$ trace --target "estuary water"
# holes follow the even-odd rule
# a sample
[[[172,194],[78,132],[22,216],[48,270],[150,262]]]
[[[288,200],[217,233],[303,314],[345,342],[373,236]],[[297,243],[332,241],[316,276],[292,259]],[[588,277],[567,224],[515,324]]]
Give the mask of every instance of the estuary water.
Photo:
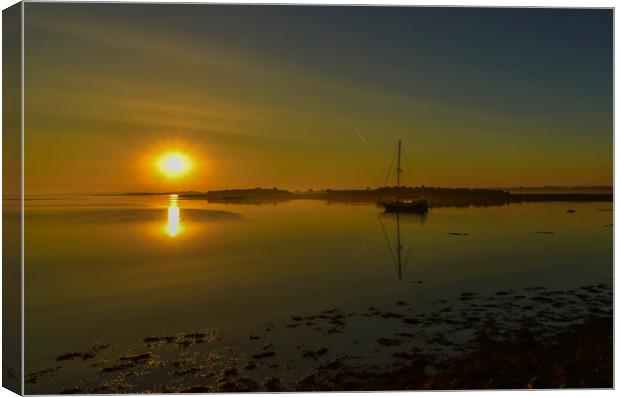
[[[132,352],[141,352],[143,339],[150,335],[174,335],[199,330],[215,330],[233,345],[246,343],[249,335],[258,335],[293,316],[332,310],[359,312],[371,307],[392,307],[397,301],[421,310],[432,302],[456,302],[461,293],[481,294],[542,288],[565,290],[588,284],[611,281],[613,270],[613,215],[611,202],[542,202],[483,207],[452,207],[430,208],[427,215],[387,215],[373,203],[338,203],[315,200],[255,203],[219,203],[168,196],[57,196],[26,199],[25,230],[25,374],[42,371],[59,363],[58,354],[83,351],[97,343]],[[27,393],[54,393],[67,386],[69,375],[27,383]],[[350,348],[350,354],[360,350],[372,356],[373,348],[363,342],[364,334],[375,335],[382,326],[370,320],[349,332],[358,333],[362,342]],[[319,346],[332,346],[328,336],[312,336]],[[77,360],[74,366],[87,366],[89,360]],[[289,339],[284,333],[277,338]]]

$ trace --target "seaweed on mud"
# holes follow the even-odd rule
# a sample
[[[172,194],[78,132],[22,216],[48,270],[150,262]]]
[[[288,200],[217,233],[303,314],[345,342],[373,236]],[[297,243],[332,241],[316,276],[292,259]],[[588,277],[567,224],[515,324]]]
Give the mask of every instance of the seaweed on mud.
[[[409,324],[416,325],[420,323],[420,320],[419,320],[415,318],[403,318],[402,321],[407,324]]]
[[[167,343],[171,343],[173,342],[178,338],[174,336],[167,336],[163,335],[165,336],[150,336],[143,339],[142,341],[147,344],[154,344]]]
[[[283,387],[281,379],[277,377],[269,377],[264,383],[264,387],[267,391],[272,392],[278,392],[283,391]]]
[[[124,356],[120,357],[119,360],[124,361],[128,361],[134,363],[140,362],[148,359],[152,358],[152,354],[147,352],[148,353],[142,353]]]
[[[269,350],[274,348],[274,344],[273,343],[269,343],[264,345],[260,348],[263,350]]]
[[[25,380],[26,383],[33,384],[37,383],[38,380],[46,377],[51,376],[56,372],[62,368],[62,366],[57,366],[55,367],[49,368],[26,375]]]
[[[347,324],[343,321],[342,320],[344,317],[344,315],[340,314],[335,314],[337,315],[333,315],[329,320],[330,323],[335,325],[342,326],[343,326]]]
[[[218,391],[231,392],[247,392],[256,391],[260,386],[253,380],[249,378],[243,377],[245,378],[240,378],[235,380],[227,381],[223,382],[218,385]]]
[[[399,313],[389,312],[385,312],[380,314],[380,316],[383,318],[402,318],[403,316],[403,315]]]
[[[96,357],[96,353],[97,353],[108,348],[110,346],[107,344],[94,344],[88,351],[82,352],[73,352],[65,353],[60,355],[55,358],[56,361],[64,361],[76,359],[88,360]]]
[[[340,361],[342,360],[334,359],[336,360],[329,361],[328,363],[322,364],[318,366],[318,370],[322,372],[323,371],[337,370],[343,367],[344,364]]]
[[[475,298],[474,296],[470,295],[464,295],[462,294],[459,298],[459,300],[464,301],[474,300]]]
[[[79,387],[73,387],[65,389],[64,389],[59,392],[59,394],[80,394],[83,392],[81,388]]]
[[[62,354],[56,357],[56,361],[62,361],[71,360],[75,358],[81,358],[84,353],[78,352],[70,352],[72,353],[68,353]]]
[[[302,353],[302,357],[307,358],[314,359],[316,360],[317,358],[326,354],[329,352],[329,348],[323,347],[315,351],[309,350],[305,351]]]
[[[410,360],[412,360],[420,356],[417,354],[415,354],[411,352],[402,351],[404,352],[396,352],[391,355],[395,358]]]
[[[210,331],[208,332],[197,332],[181,334],[177,335],[174,340],[177,345],[185,348],[195,344],[208,343],[218,339],[214,331]]]
[[[251,361],[247,363],[243,368],[247,370],[252,370],[256,368],[258,366],[253,362]]]
[[[182,389],[178,392],[183,393],[207,393],[211,392],[211,390],[208,386],[202,385],[195,385],[184,389]]]
[[[96,343],[92,345],[90,351],[93,352],[99,352],[107,349],[111,346],[108,344],[107,344]]]
[[[269,358],[274,356],[277,354],[273,351],[269,351],[265,352],[257,353],[251,356],[252,359],[258,359]]]
[[[134,367],[136,364],[132,362],[128,362],[124,363],[118,363],[101,369],[101,372],[108,373],[113,372],[120,371]]]
[[[299,390],[309,391],[310,390],[318,390],[319,386],[318,382],[317,377],[315,374],[311,374],[303,378],[298,382],[299,386]]]
[[[239,373],[237,369],[233,367],[228,367],[230,368],[226,368],[223,372],[223,374],[225,377],[238,376],[239,374]]]
[[[184,370],[174,371],[172,375],[174,376],[172,377],[179,377],[196,374],[200,372],[200,369],[196,367],[192,367]]]
[[[101,369],[101,372],[106,373],[120,371],[132,368],[139,364],[143,363],[153,358],[152,354],[147,352],[147,353],[132,354],[124,356],[119,357],[118,361],[114,364]]]
[[[389,338],[381,336],[381,337],[376,338],[376,342],[384,346],[398,346],[402,344],[404,342],[400,339],[393,338]]]
[[[184,365],[190,361],[189,359],[180,359],[178,360],[173,361],[169,363],[168,364],[168,365],[175,368],[179,368],[183,365]]]
[[[532,300],[543,303],[550,303],[554,301],[552,299],[541,295],[542,296],[536,296],[529,298]]]
[[[530,360],[547,360],[540,349],[553,349],[563,344],[567,353],[584,357],[591,367],[599,371],[591,371],[568,356],[559,356],[562,350],[545,350],[544,354],[555,354],[555,365],[566,375],[556,377],[566,385],[605,384],[609,374],[608,341],[600,341],[604,346],[596,346],[598,358],[588,352],[571,350],[572,339],[554,338],[568,329],[580,333],[579,340],[585,340],[588,350],[598,340],[587,335],[591,331],[600,334],[606,329],[575,328],[575,324],[582,322],[591,323],[592,319],[611,318],[611,287],[605,284],[596,284],[573,290],[547,290],[543,287],[529,287],[520,296],[511,291],[498,291],[485,294],[463,292],[449,302],[445,299],[428,302],[433,305],[427,312],[410,314],[406,317],[387,310],[383,311],[373,307],[360,315],[374,317],[366,321],[389,321],[395,328],[391,337],[377,336],[375,353],[396,359],[393,363],[378,365],[372,353],[351,366],[341,357],[329,357],[340,353],[330,346],[315,350],[307,349],[304,342],[297,345],[297,357],[290,361],[283,361],[288,356],[286,350],[277,357],[272,339],[267,336],[261,350],[247,358],[243,352],[238,357],[226,350],[225,354],[217,350],[204,353],[200,350],[172,349],[164,344],[185,340],[192,344],[196,341],[213,340],[213,333],[202,332],[183,334],[172,337],[151,336],[142,341],[155,348],[181,355],[166,362],[156,361],[152,353],[126,353],[114,362],[100,361],[104,369],[97,368],[100,378],[92,378],[96,389],[106,393],[145,391],[139,384],[158,368],[170,368],[168,384],[151,386],[155,392],[174,392],[269,391],[415,389],[503,387],[507,385],[538,388],[554,384],[546,370],[533,364],[538,372],[524,374],[525,357],[515,358],[522,352],[532,352]],[[327,333],[343,331],[347,315],[337,308],[312,315],[295,315],[279,324],[320,325]],[[274,374],[282,375],[296,368],[296,363],[304,359],[314,360],[316,364],[310,373],[302,374],[301,379],[284,382],[269,381]],[[186,379],[217,375],[215,384],[188,386]],[[497,369],[514,377],[513,382],[492,378]],[[254,370],[259,364],[262,370],[253,372],[258,379],[241,378],[241,370]],[[129,370],[113,375],[112,382],[104,378],[104,373]],[[302,341],[312,337],[287,331]],[[36,372],[26,379],[38,381]],[[404,306],[397,301],[391,310]],[[249,335],[249,340],[258,340],[259,336]],[[241,362],[238,367],[230,365],[234,361]],[[469,356],[469,361],[458,360]],[[72,360],[82,356],[72,355]],[[494,360],[495,366],[487,365]],[[417,349],[411,343],[423,348]],[[124,383],[131,378],[131,384]]]
[[[100,394],[113,394],[128,393],[134,390],[131,385],[130,385],[121,378],[115,378],[104,382],[100,385],[94,388],[91,393]]]

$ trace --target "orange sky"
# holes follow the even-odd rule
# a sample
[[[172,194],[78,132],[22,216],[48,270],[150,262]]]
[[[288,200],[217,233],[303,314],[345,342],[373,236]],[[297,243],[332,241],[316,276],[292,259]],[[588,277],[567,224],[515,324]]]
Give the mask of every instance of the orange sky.
[[[287,189],[374,187],[382,185],[398,140],[402,138],[412,172],[405,166],[405,184],[473,187],[557,185],[612,185],[611,12],[603,10],[575,15],[563,10],[541,14],[535,10],[479,11],[361,8],[281,7],[27,3],[26,8],[25,176],[27,193],[201,190],[276,186]],[[157,155],[170,150],[181,150],[194,158],[193,173],[175,180],[164,178],[153,164]]]

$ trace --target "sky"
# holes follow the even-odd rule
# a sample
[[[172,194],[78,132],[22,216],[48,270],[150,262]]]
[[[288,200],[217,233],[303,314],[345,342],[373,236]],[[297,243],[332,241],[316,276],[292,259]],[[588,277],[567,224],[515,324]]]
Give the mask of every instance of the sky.
[[[612,10],[380,7],[35,3],[25,4],[25,187],[27,194],[74,192],[126,192],[268,187],[293,189],[382,187],[399,139],[404,143],[404,184],[451,187],[613,185],[613,17]],[[194,160],[193,172],[176,179],[166,178],[153,166],[157,156],[171,150],[184,152]]]

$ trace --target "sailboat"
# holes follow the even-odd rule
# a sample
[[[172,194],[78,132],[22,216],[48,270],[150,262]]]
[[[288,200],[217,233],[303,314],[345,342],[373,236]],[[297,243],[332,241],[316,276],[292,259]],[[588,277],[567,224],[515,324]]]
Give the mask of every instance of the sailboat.
[[[384,207],[386,212],[402,212],[425,213],[428,211],[428,205],[426,200],[422,197],[407,197],[401,195],[400,186],[400,176],[402,172],[401,163],[401,157],[402,145],[399,139],[398,144],[396,175],[396,180],[397,184],[396,191],[396,196],[395,200],[387,200],[379,199],[379,203]]]

